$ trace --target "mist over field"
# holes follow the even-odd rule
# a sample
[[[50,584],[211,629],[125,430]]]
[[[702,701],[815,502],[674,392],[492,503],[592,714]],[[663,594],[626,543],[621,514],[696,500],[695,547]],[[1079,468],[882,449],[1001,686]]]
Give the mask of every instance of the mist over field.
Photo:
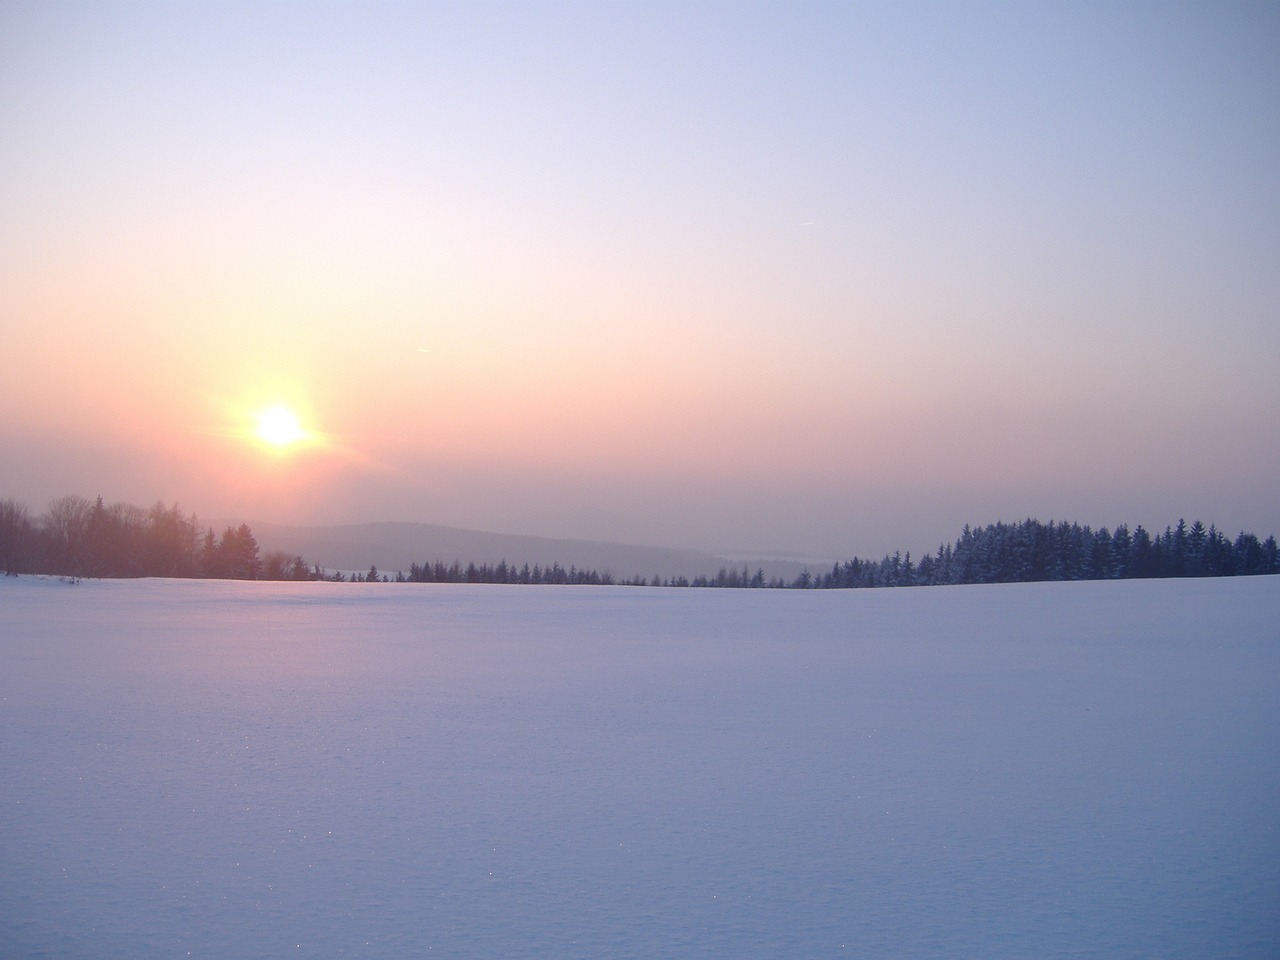
[[[749,565],[751,570],[763,569],[768,577],[794,578],[809,565],[815,568],[829,567],[835,558],[816,558],[807,565],[804,558],[720,556],[704,552],[595,541],[510,535],[425,524],[403,523],[358,524],[324,527],[293,527],[255,522],[252,527],[265,548],[298,554],[329,569],[363,572],[373,565],[386,572],[408,571],[413,564],[447,562],[496,564],[504,560],[518,567],[524,563],[593,569],[609,573],[616,579],[656,576],[660,578],[713,576],[720,567]]]
[[[544,957],[1053,957],[1272,958],[1280,951],[1280,696],[1280,577],[1030,584],[849,591],[771,591],[140,580],[71,582],[25,576],[0,580],[0,940],[13,958]]]

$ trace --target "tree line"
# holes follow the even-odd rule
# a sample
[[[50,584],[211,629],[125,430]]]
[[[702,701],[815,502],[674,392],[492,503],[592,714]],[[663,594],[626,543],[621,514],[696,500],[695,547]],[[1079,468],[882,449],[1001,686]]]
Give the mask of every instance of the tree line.
[[[293,580],[317,579],[319,568],[309,568],[303,558],[272,550],[260,555],[258,543],[248,525],[227,526],[219,536],[212,527],[203,527],[194,514],[185,514],[176,503],[169,506],[160,501],[148,509],[126,503],[105,504],[101,495],[93,502],[78,496],[63,496],[51,502],[46,512],[34,518],[24,504],[11,498],[0,500],[0,567],[7,576],[30,573],[73,577],[115,578],[156,577]]]
[[[1213,526],[1181,521],[1152,536],[1143,526],[1092,529],[1086,525],[1025,520],[964,529],[958,540],[916,560],[900,551],[876,561],[855,557],[816,575],[806,570],[792,580],[766,577],[762,569],[722,567],[715,576],[615,579],[608,571],[536,564],[425,562],[388,576],[373,565],[367,573],[329,573],[297,556],[277,551],[262,553],[248,525],[227,526],[220,535],[177,507],[159,502],[149,508],[66,495],[51,502],[45,514],[35,517],[16,499],[0,500],[0,569],[6,574],[34,573],[78,577],[156,577],[383,582],[666,586],[670,587],[836,589],[1045,581],[1260,575],[1280,573],[1280,555],[1274,535],[1263,540],[1243,531],[1232,539]]]
[[[408,576],[399,571],[393,579],[406,582],[533,584],[611,584],[689,587],[833,589],[1016,582],[1256,575],[1280,573],[1280,560],[1274,535],[1262,542],[1255,534],[1242,532],[1232,540],[1215,527],[1182,520],[1154,536],[1142,526],[1093,529],[1077,523],[1046,523],[1029,519],[1016,523],[996,523],[977,529],[966,526],[954,544],[941,544],[936,552],[913,561],[910,553],[896,552],[877,561],[854,558],[817,575],[806,570],[790,581],[766,577],[762,569],[722,567],[714,576],[614,580],[609,574],[572,567],[500,564],[412,563]],[[390,580],[375,568],[359,579]]]
[[[841,588],[1048,581],[1169,578],[1280,574],[1280,560],[1274,535],[1261,542],[1253,533],[1241,532],[1232,540],[1214,526],[1206,527],[1198,520],[1189,525],[1183,520],[1153,536],[1141,524],[1131,529],[1123,523],[1111,531],[1104,527],[1096,531],[1077,523],[1046,523],[1031,519],[1016,523],[995,523],[979,530],[966,526],[954,545],[946,544],[914,563],[909,552],[873,561],[854,558],[815,578],[802,574],[795,586]]]
[[[752,574],[745,566],[742,570],[722,568],[715,577],[701,576],[690,579],[682,576],[669,578],[636,576],[628,578],[615,578],[608,570],[602,573],[592,568],[562,567],[559,563],[524,565],[509,564],[504,560],[496,564],[469,562],[465,567],[458,562],[412,563],[408,574],[399,571],[394,577],[378,574],[376,566],[364,575],[356,575],[356,579],[428,583],[457,583],[656,586],[707,587],[787,587],[787,583],[778,577],[767,581],[761,569]]]

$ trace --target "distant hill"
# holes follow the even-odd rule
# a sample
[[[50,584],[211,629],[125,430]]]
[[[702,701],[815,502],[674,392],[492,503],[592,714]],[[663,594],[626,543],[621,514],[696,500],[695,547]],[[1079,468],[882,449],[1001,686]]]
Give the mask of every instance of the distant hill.
[[[560,539],[492,533],[430,524],[393,522],[327,526],[287,526],[252,521],[250,525],[262,551],[275,550],[301,555],[307,562],[331,570],[364,571],[374,564],[384,573],[407,572],[412,563],[496,563],[569,566],[611,574],[615,579],[714,576],[721,567],[763,569],[767,578],[780,577],[790,581],[807,566],[801,562],[772,558],[726,557],[704,552],[574,539]],[[819,565],[809,567],[814,574],[824,569]]]

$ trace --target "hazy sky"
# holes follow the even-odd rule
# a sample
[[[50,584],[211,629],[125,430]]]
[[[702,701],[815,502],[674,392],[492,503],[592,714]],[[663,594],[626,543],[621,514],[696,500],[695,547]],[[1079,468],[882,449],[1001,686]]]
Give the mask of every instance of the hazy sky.
[[[149,4],[0,2],[0,491],[37,511],[67,492],[147,504],[160,497],[204,516],[312,523],[414,519],[507,532],[836,557],[935,547],[969,524],[1033,517],[1160,526],[1181,517],[1280,534],[1280,12],[1276,3]],[[288,403],[313,435],[298,450],[271,453],[249,436],[256,410]]]

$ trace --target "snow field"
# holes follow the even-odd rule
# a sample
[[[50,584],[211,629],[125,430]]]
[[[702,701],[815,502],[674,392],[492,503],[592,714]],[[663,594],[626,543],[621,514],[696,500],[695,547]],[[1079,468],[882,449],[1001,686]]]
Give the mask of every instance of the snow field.
[[[1280,954],[1280,578],[1044,584],[824,592],[348,584],[273,584],[158,580],[67,583],[24,577],[0,585],[0,955],[13,958],[542,957],[1273,957]]]

